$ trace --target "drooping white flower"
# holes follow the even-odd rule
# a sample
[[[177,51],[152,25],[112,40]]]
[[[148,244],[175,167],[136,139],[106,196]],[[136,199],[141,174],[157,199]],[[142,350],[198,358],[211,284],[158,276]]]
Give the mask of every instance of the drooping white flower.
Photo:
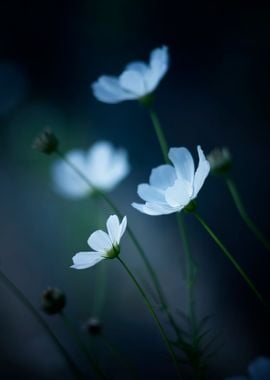
[[[168,164],[160,166],[152,170],[150,177],[150,184],[143,183],[138,186],[138,194],[145,202],[144,204],[132,203],[132,206],[141,212],[150,215],[158,215],[169,214],[180,211],[188,205],[192,200],[196,198],[205,180],[209,173],[210,166],[200,146],[198,146],[199,163],[196,171],[195,171],[193,158],[188,150],[184,147],[178,148],[170,148],[168,156],[173,165]]]
[[[73,164],[90,182],[94,188],[104,191],[110,191],[127,175],[130,170],[126,151],[123,149],[115,149],[110,142],[103,141],[99,141],[92,146],[88,151],[78,150],[72,150],[66,154],[67,160]],[[55,188],[59,192],[66,197],[75,198],[81,198],[89,194],[92,191],[88,184],[63,160],[59,159],[52,165],[52,176]]]
[[[150,60],[149,64],[140,61],[136,61],[128,64],[123,72],[119,77],[109,76],[102,76],[95,82],[92,85],[94,96],[100,101],[107,103],[118,103],[122,101],[139,99],[153,92],[167,71],[169,62],[168,49],[165,45],[152,51],[150,55]]]
[[[270,359],[262,356],[257,358],[253,361],[250,364],[248,368],[248,376],[235,376],[225,379],[228,380],[266,380],[270,379]]]
[[[101,230],[98,230],[91,234],[87,242],[88,244],[94,251],[83,252],[79,252],[72,258],[73,262],[71,268],[78,269],[85,269],[93,266],[99,262],[105,259],[110,259],[114,258],[118,256],[120,252],[120,241],[126,229],[127,225],[127,219],[125,216],[120,224],[119,219],[116,215],[111,215],[108,219],[106,224],[108,233]]]

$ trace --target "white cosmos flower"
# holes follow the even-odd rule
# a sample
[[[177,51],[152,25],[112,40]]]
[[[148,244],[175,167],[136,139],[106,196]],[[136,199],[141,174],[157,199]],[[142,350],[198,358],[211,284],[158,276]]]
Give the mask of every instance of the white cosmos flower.
[[[163,46],[152,51],[150,55],[150,60],[149,64],[140,61],[136,61],[128,64],[123,72],[119,77],[109,76],[102,76],[95,82],[92,85],[94,96],[99,100],[106,103],[116,103],[127,100],[139,99],[153,92],[167,71],[169,62],[168,50],[167,47]]]
[[[145,202],[145,204],[132,203],[132,206],[143,213],[150,215],[158,215],[169,214],[180,211],[188,205],[192,200],[196,198],[205,180],[209,173],[210,166],[200,146],[197,147],[199,158],[199,162],[197,170],[195,171],[193,158],[188,150],[184,147],[178,148],[170,148],[168,156],[173,165],[166,164],[153,169],[150,178],[150,184],[140,184],[138,187],[138,194]]]
[[[95,251],[81,252],[77,253],[72,259],[74,264],[70,268],[79,269],[85,269],[93,266],[104,259],[110,259],[114,258],[118,256],[120,252],[120,241],[126,229],[127,225],[127,220],[126,215],[123,219],[121,223],[116,215],[111,215],[108,219],[106,224],[108,233],[101,230],[98,230],[91,234],[88,240],[88,245]]]
[[[79,169],[95,188],[105,191],[110,191],[127,175],[130,170],[126,151],[123,149],[115,149],[110,142],[103,141],[99,141],[92,146],[88,151],[78,150],[71,150],[66,155],[67,160]],[[72,198],[81,198],[89,194],[91,190],[85,182],[67,163],[60,159],[53,164],[51,171],[55,189],[63,195]]]

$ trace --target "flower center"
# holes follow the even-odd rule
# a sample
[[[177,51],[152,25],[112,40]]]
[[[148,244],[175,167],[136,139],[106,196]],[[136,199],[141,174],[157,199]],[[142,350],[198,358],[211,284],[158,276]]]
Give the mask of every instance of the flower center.
[[[120,251],[120,246],[118,245],[113,245],[111,249],[108,251],[106,253],[105,257],[109,259],[111,259],[115,258],[119,255]]]

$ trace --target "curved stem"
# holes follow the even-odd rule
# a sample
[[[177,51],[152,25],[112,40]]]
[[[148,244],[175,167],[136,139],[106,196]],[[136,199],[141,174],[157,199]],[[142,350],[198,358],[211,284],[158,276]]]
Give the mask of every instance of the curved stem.
[[[155,131],[156,134],[161,148],[165,163],[169,163],[168,154],[168,146],[160,123],[156,113],[153,109],[149,109],[150,118],[151,118]]]
[[[168,309],[166,299],[159,282],[158,278],[138,240],[132,230],[128,225],[127,227],[127,232],[130,238],[137,250],[140,255],[143,262],[150,276],[158,295],[162,308],[166,314],[168,319],[176,334],[180,343],[181,343],[181,338],[179,329],[171,314]],[[65,156],[62,152],[58,151],[56,152],[64,162],[71,167],[86,184],[107,203],[119,218],[123,217],[121,213],[118,208],[105,193],[94,187],[87,177],[69,160]]]
[[[260,293],[257,289],[253,282],[237,261],[230,253],[220,240],[215,234],[205,221],[203,220],[197,212],[193,211],[193,213],[197,219],[215,242],[233,265],[238,272],[252,291],[256,296],[261,303],[270,311],[269,306]]]
[[[89,353],[87,348],[71,322],[64,312],[61,312],[60,315],[68,330],[72,336],[73,336],[81,350],[84,353],[98,377],[100,379],[106,380],[107,378],[103,373],[99,367],[96,361]]]
[[[83,379],[84,377],[80,370],[79,370],[71,357],[47,324],[43,319],[35,308],[32,304],[26,297],[8,277],[0,270],[0,278],[13,293],[22,303],[29,311],[43,328],[52,340],[59,351],[64,357],[72,372],[77,379]]]
[[[135,277],[130,270],[123,260],[118,256],[117,258],[124,268],[135,285],[140,293],[149,311],[155,322],[164,341],[172,358],[174,364],[177,372],[178,378],[180,379],[182,378],[180,372],[176,356],[170,342],[167,337],[165,332],[156,314],[156,313],[147,296],[143,289],[138,282]]]
[[[186,270],[186,285],[187,289],[188,311],[188,315],[191,327],[192,345],[195,346],[197,330],[197,325],[194,307],[194,286],[196,278],[196,267],[193,261],[190,251],[189,243],[184,221],[181,214],[177,212],[177,221],[180,233],[181,238],[183,243],[183,248],[185,256]],[[157,115],[153,109],[149,109],[149,113],[161,148],[163,155],[165,163],[170,163],[168,156],[168,145],[162,128]],[[178,338],[181,342],[181,336],[178,333]]]
[[[252,232],[255,236],[263,245],[269,252],[270,250],[270,244],[249,216],[244,206],[239,193],[234,182],[231,178],[227,178],[226,181],[227,186],[235,204],[238,210],[240,215],[247,226]]]

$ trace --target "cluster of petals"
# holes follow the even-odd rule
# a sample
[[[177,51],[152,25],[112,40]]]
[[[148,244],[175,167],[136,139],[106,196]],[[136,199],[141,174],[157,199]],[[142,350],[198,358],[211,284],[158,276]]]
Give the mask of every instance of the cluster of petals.
[[[93,95],[100,101],[107,103],[118,103],[127,100],[133,100],[142,98],[154,91],[165,74],[168,69],[169,59],[167,47],[163,46],[163,47],[155,49],[151,52],[149,64],[147,64],[141,61],[136,61],[128,64],[122,74],[118,77],[102,75],[97,81],[92,84]]]
[[[86,196],[95,189],[106,191],[112,190],[120,181],[126,177],[130,169],[126,150],[122,149],[115,149],[110,142],[104,141],[98,141],[86,151],[77,149],[69,151],[65,156],[66,160],[79,170],[88,180],[92,187],[87,184],[69,164],[61,159],[54,162],[51,173],[55,189],[64,196],[71,198],[81,198]]]
[[[141,212],[150,215],[158,215],[169,214],[180,211],[187,206],[190,202],[196,198],[208,175],[210,170],[210,166],[200,146],[197,146],[199,161],[198,167],[195,172],[194,162],[190,152],[184,147],[170,149],[168,156],[173,165],[168,164],[162,165],[152,170],[150,177],[149,184],[143,183],[138,186],[138,194],[145,202],[144,204],[132,203],[132,206]]]
[[[120,241],[126,229],[127,225],[127,219],[125,216],[120,224],[119,219],[116,215],[111,215],[108,219],[106,224],[107,228],[107,233],[101,230],[98,230],[91,234],[87,242],[90,247],[95,251],[78,252],[72,259],[74,264],[70,268],[79,269],[85,269],[93,266],[101,261],[105,259],[111,259],[117,257],[120,252]]]

